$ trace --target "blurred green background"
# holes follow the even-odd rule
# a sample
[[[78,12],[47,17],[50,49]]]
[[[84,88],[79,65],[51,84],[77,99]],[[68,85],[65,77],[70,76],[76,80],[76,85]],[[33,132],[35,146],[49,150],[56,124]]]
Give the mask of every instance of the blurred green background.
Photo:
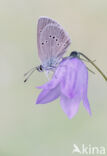
[[[89,67],[96,72],[96,75],[89,73],[89,82],[88,95],[92,111],[92,117],[90,117],[81,103],[79,111],[75,117],[71,120],[69,120],[60,107],[59,100],[57,100],[49,104],[43,105],[35,105],[35,101],[40,91],[35,87],[41,85],[47,81],[46,77],[43,73],[35,72],[26,84],[23,82],[24,78],[23,75],[27,70],[36,65],[39,65],[40,61],[37,54],[38,53],[37,46],[37,31],[36,33],[38,17],[43,16],[47,16],[52,18],[59,22],[69,34],[72,40],[72,43],[66,54],[66,57],[73,50],[81,51],[93,60],[96,59],[96,63],[107,75],[107,0],[52,0],[11,0],[6,0],[4,1],[0,1],[0,96],[0,156],[71,156],[74,143],[80,147],[82,144],[96,146],[106,146],[107,142],[107,126],[106,122],[107,116],[107,86],[105,81],[97,71],[91,66]]]

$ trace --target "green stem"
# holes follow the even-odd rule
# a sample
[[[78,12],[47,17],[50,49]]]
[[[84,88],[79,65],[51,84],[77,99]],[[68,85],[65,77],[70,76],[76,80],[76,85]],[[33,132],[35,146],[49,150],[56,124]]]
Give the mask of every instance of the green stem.
[[[84,53],[79,52],[79,54],[83,56],[85,58],[96,68],[106,81],[107,81],[107,77],[105,75],[99,68],[99,67],[96,66],[94,62],[89,59],[88,57],[83,54]]]

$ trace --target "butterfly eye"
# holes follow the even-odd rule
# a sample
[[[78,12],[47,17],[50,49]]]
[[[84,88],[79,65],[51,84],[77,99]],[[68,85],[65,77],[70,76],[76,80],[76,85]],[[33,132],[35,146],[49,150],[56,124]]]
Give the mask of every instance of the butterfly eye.
[[[40,68],[40,71],[43,71],[43,66],[41,64],[39,68]]]

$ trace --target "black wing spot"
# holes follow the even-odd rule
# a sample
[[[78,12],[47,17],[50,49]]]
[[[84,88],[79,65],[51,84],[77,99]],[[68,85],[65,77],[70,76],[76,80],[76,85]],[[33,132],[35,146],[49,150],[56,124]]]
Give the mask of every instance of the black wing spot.
[[[46,43],[48,42],[47,40]]]
[[[50,35],[49,37],[51,38],[53,36]]]
[[[56,36],[53,36],[53,40],[55,37]]]
[[[58,41],[58,39],[55,40]]]
[[[59,42],[57,45],[59,46]]]
[[[44,45],[44,42],[42,42],[42,45]]]

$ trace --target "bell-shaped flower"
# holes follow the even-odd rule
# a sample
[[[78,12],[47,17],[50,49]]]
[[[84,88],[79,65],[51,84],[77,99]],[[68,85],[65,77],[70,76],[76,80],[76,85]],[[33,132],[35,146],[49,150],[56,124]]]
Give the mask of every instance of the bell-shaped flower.
[[[39,95],[37,99],[36,104],[45,104],[50,102],[58,98],[60,98],[60,103],[63,110],[67,115],[70,119],[78,112],[79,106],[81,101],[83,101],[83,104],[86,109],[91,116],[91,111],[88,100],[87,96],[88,82],[88,72],[87,68],[83,62],[78,58],[76,57],[72,58],[68,57],[61,62],[57,68],[51,80],[45,84],[37,88],[42,89],[42,91]]]

